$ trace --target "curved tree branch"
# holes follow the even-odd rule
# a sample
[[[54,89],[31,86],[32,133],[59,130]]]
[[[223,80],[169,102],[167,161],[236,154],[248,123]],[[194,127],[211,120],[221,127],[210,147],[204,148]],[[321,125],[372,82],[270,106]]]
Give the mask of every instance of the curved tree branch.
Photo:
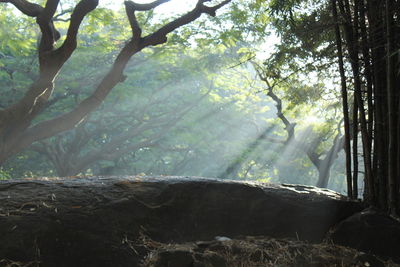
[[[18,148],[19,138],[23,138],[24,132],[29,126],[31,122],[45,106],[53,91],[53,81],[63,65],[75,49],[76,45],[76,37],[77,31],[84,17],[97,6],[98,0],[83,0],[78,3],[73,13],[68,33],[66,42],[71,43],[71,39],[75,39],[75,46],[68,46],[69,50],[67,51],[62,47],[54,51],[54,42],[59,38],[59,34],[55,29],[52,20],[58,6],[59,0],[47,0],[45,8],[25,1],[9,1],[21,10],[33,16],[37,17],[37,22],[41,30],[42,34],[41,42],[39,46],[39,52],[40,74],[39,78],[33,83],[20,101],[0,112],[0,135],[3,135],[5,139],[10,138],[12,140],[9,148],[4,148],[4,150],[10,149],[14,150]]]
[[[200,17],[203,13],[211,16],[215,16],[218,9],[232,1],[230,0],[226,0],[217,5],[211,7],[203,5],[205,1],[199,0],[196,6],[193,10],[182,16],[172,21],[165,25],[155,32],[143,38],[143,46],[152,46],[164,43],[167,41],[167,35],[178,28],[191,22],[195,20]]]
[[[75,49],[77,45],[77,36],[79,28],[84,18],[92,11],[96,8],[99,2],[98,0],[81,0],[76,6],[71,15],[70,24],[68,29],[66,38],[63,44],[55,53],[60,54],[63,58],[62,57],[63,64],[70,57],[72,53]]]
[[[191,22],[197,18],[203,13],[212,14],[219,8],[231,1],[225,0],[219,5],[212,7],[206,7],[200,1],[195,9],[163,27],[159,30],[145,38],[139,44],[133,39],[125,45],[117,57],[112,68],[99,84],[93,94],[84,100],[73,110],[59,117],[43,122],[37,124],[28,129],[21,137],[18,146],[18,150],[28,147],[33,142],[47,138],[71,128],[77,124],[89,113],[98,107],[103,101],[112,89],[120,82],[124,81],[125,77],[123,72],[128,62],[132,56],[146,47],[158,43],[153,40],[165,39],[167,34],[177,28]],[[90,5],[98,0],[82,0],[78,5],[81,4],[82,9],[86,12],[90,12]],[[76,33],[75,31],[78,27],[71,26],[69,32],[73,33],[70,38],[76,38]],[[77,22],[84,17],[81,12],[77,12]],[[72,20],[71,18],[71,25],[75,25]],[[69,43],[66,40],[65,44]],[[79,10],[77,5],[76,9]]]
[[[31,17],[36,17],[43,11],[43,7],[37,4],[24,0],[0,0],[0,3],[9,3],[13,4],[16,8],[26,15],[30,16]]]
[[[124,2],[125,6],[129,6],[129,10],[138,11],[148,11],[155,8],[164,3],[166,3],[170,1],[171,0],[157,0],[149,3],[143,4],[136,3],[132,1],[126,1]]]
[[[203,4],[208,1],[199,0],[195,8],[186,14],[168,23],[153,33],[141,39],[141,30],[134,15],[134,11],[150,10],[168,0],[157,0],[148,4],[137,4],[127,0],[125,5],[127,13],[133,13],[129,18],[133,34],[132,39],[127,42],[118,55],[111,69],[100,82],[92,94],[81,102],[72,110],[58,117],[31,126],[31,122],[43,109],[51,96],[54,87],[53,82],[59,71],[72,54],[77,45],[77,37],[79,28],[86,15],[97,7],[99,0],[83,0],[79,1],[72,13],[70,23],[65,40],[61,47],[55,50],[53,46],[58,37],[53,24],[53,19],[60,0],[47,0],[45,8],[24,0],[0,0],[0,2],[13,4],[23,12],[28,15],[36,17],[42,33],[42,41],[39,49],[40,75],[38,80],[34,82],[21,100],[17,103],[4,110],[0,110],[0,137],[2,141],[0,145],[0,164],[7,158],[28,147],[34,142],[53,136],[59,133],[72,128],[78,124],[91,112],[101,105],[103,101],[113,88],[120,82],[124,81],[126,77],[123,72],[131,57],[146,47],[164,43],[167,39],[166,35],[176,29],[195,20],[204,13],[213,16],[217,10],[232,0],[224,0],[220,4],[210,7]]]
[[[56,30],[52,19],[57,9],[60,0],[48,0],[44,8],[37,17],[36,21],[40,28],[42,35],[41,40],[39,46],[39,57],[41,64],[42,68],[44,64],[43,60],[43,53],[53,50],[55,42],[60,38],[60,33]]]
[[[296,123],[291,123],[286,117],[283,113],[282,101],[279,96],[275,94],[274,89],[275,85],[279,84],[280,82],[285,80],[292,75],[292,74],[278,81],[273,84],[271,84],[267,76],[263,72],[261,67],[257,63],[253,62],[253,65],[260,79],[261,80],[266,83],[267,87],[266,90],[268,95],[276,104],[277,116],[282,122],[285,126],[285,129],[288,134],[285,144],[288,144],[291,140],[295,142],[298,147],[302,149],[312,163],[317,169],[319,174],[318,180],[316,185],[319,187],[327,187],[329,180],[329,175],[330,169],[335,159],[337,158],[338,154],[344,145],[344,138],[341,134],[339,130],[335,137],[332,145],[330,149],[321,154],[316,152],[318,145],[323,141],[319,138],[314,139],[312,143],[307,145],[299,142],[295,139],[295,129]],[[325,157],[321,159],[321,155],[325,154]],[[338,128],[342,121],[342,119],[339,123]]]

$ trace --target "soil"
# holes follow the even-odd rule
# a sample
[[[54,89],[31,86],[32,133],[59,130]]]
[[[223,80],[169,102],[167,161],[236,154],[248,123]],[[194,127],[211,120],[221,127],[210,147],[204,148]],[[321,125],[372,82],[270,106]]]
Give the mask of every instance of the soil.
[[[156,267],[177,266],[187,267],[191,266],[198,267],[208,266],[221,267],[235,266],[252,267],[270,266],[317,267],[333,266],[342,267],[348,266],[355,267],[382,267],[386,266],[391,267],[400,266],[390,261],[384,261],[372,255],[357,251],[357,250],[332,244],[311,244],[299,241],[284,239],[276,239],[265,237],[243,237],[245,238],[220,241],[199,242],[182,244],[165,244],[150,242],[147,245],[150,251],[144,261],[142,266]]]

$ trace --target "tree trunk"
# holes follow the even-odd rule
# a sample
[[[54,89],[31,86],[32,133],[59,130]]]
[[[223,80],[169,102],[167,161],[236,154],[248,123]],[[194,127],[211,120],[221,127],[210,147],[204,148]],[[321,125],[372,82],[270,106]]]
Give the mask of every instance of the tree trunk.
[[[355,98],[353,104],[353,109],[352,130],[352,134],[353,148],[352,146],[353,154],[353,180],[352,178],[353,186],[353,199],[354,197],[355,199],[358,194],[358,174],[359,170],[358,153],[358,136],[359,130],[358,113],[359,115],[358,108],[358,102]]]
[[[327,188],[328,186],[329,181],[330,177],[330,166],[320,166],[322,167],[318,168],[318,180],[316,186],[322,188]]]
[[[60,0],[47,0],[44,8],[40,5],[26,1],[0,1],[0,3],[10,3],[26,15],[35,18],[41,33],[41,38],[38,50],[39,62],[39,78],[29,88],[23,97],[16,103],[0,111],[0,166],[10,157],[27,148],[35,142],[51,137],[68,130],[80,123],[88,114],[100,106],[112,89],[119,83],[124,81],[126,77],[123,73],[128,62],[132,56],[147,47],[163,44],[167,42],[167,35],[182,26],[188,24],[197,19],[203,14],[215,16],[217,10],[229,3],[232,0],[225,0],[212,6],[205,6],[204,1],[199,0],[193,9],[189,12],[172,20],[153,32],[142,36],[142,30],[137,20],[135,12],[140,11],[150,11],[167,1],[160,0],[145,4],[136,4],[131,1],[125,1],[125,8],[132,32],[132,37],[125,44],[116,58],[110,70],[101,80],[91,95],[86,98],[70,111],[65,113],[60,116],[32,125],[33,120],[37,117],[46,105],[54,89],[54,80],[63,66],[69,59],[77,47],[78,32],[82,22],[89,13],[97,8],[99,0],[80,0],[73,9],[65,37],[60,45],[56,47],[56,43],[60,38],[60,33],[54,28],[53,19],[59,5]]]
[[[330,177],[330,174],[331,168],[334,162],[338,156],[338,154],[342,148],[345,141],[345,137],[339,137],[339,133],[335,138],[335,139],[331,148],[330,149],[327,153],[324,159],[319,159],[318,164],[316,166],[319,175],[316,187],[326,188],[328,185]],[[314,160],[313,162],[318,162]]]
[[[360,128],[363,146],[363,152],[365,175],[365,190],[367,193],[364,198],[368,203],[375,203],[374,194],[374,187],[372,174],[371,153],[369,146],[369,142],[368,129],[364,104],[362,95],[361,84],[359,54],[359,21],[358,12],[354,12],[354,18],[352,21],[349,0],[345,0],[344,6],[340,0],[339,2],[339,6],[343,17],[345,21],[344,25],[344,29],[346,41],[349,52],[351,67],[353,75],[354,87],[354,96],[357,102],[359,109]],[[356,5],[357,7],[357,0]]]
[[[346,162],[346,169],[347,189],[347,193],[350,198],[357,198],[357,192],[352,185],[351,160],[351,151],[350,142],[351,138],[350,133],[349,110],[348,103],[347,87],[344,66],[343,54],[342,43],[342,39],[339,26],[339,21],[337,11],[336,0],[331,0],[332,13],[335,25],[335,32],[336,44],[338,52],[338,57],[339,71],[341,79],[341,88],[342,104],[344,127],[344,143]]]
[[[395,53],[394,46],[393,16],[392,11],[393,8],[391,0],[386,0],[386,16],[387,56],[386,54],[387,60],[387,94],[388,116],[388,155],[388,177],[389,185],[388,204],[390,213],[397,216],[397,186],[398,188],[397,178],[398,173],[397,148],[398,143],[397,136],[397,111],[396,107],[397,101],[397,97],[395,85],[395,57],[392,55]]]

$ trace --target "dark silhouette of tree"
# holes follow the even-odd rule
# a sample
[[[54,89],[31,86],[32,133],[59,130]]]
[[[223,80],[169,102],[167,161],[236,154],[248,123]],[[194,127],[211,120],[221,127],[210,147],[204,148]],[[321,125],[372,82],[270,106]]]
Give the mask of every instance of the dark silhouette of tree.
[[[367,203],[397,216],[400,206],[400,193],[399,189],[400,177],[400,146],[399,85],[399,60],[397,54],[400,48],[399,11],[399,2],[391,0],[382,1],[370,0],[365,1],[355,0],[331,0],[331,8],[335,25],[335,30],[337,53],[342,81],[343,99],[347,99],[345,93],[354,88],[353,92],[356,110],[353,110],[353,125],[359,129],[354,133],[360,133],[362,142],[364,166],[364,198]],[[349,195],[356,198],[358,194],[357,181],[357,175],[351,177],[348,173],[348,187],[352,187],[352,191]],[[353,167],[356,175],[357,158],[353,157]],[[348,108],[343,104],[345,118],[349,112]],[[346,131],[346,141],[350,138],[350,133]],[[356,155],[356,146],[353,146],[353,155]],[[346,62],[350,67],[346,73]],[[358,137],[354,136],[353,143]],[[350,83],[349,87],[346,83]]]

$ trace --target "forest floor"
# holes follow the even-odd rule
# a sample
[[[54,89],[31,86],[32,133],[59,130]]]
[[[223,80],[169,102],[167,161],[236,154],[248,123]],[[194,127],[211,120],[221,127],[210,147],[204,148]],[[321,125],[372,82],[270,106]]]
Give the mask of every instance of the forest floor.
[[[400,267],[400,265],[390,261],[384,261],[375,256],[358,251],[354,249],[336,245],[323,243],[319,244],[312,244],[302,241],[286,239],[278,239],[266,237],[244,237],[240,239],[230,239],[226,237],[218,237],[212,241],[201,241],[178,244],[169,244],[161,243],[153,240],[143,235],[131,248],[135,250],[141,248],[142,267],[254,267],[266,267],[270,266],[277,267],[351,267]],[[9,267],[36,267],[41,266],[40,261],[18,262],[4,259],[0,261],[0,266]]]
[[[150,251],[144,260],[143,266],[154,267],[174,266],[187,267],[191,266],[236,267],[276,266],[317,267],[333,266],[342,267],[348,266],[357,267],[382,267],[386,266],[391,267],[400,266],[400,264],[396,264],[391,261],[384,261],[372,255],[368,254],[349,248],[332,244],[312,244],[301,241],[285,239],[277,239],[265,237],[245,237],[241,239],[232,239],[219,237],[222,241],[201,241],[182,244],[166,244],[155,242],[149,239],[144,239],[143,245]]]

